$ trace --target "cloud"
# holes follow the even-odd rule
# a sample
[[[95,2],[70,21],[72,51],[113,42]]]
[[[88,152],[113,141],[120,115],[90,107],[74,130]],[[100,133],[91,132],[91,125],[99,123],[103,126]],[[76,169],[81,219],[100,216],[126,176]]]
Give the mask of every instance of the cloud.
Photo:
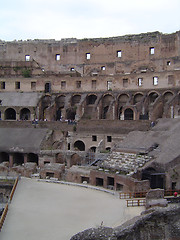
[[[180,17],[179,12],[180,4],[180,0],[171,0],[171,2],[164,0],[110,0],[75,0],[50,0],[13,0],[15,1],[7,0],[2,2],[0,10],[0,22],[1,38],[7,40],[35,38],[52,38],[59,39],[69,37],[85,38],[88,37],[100,37],[117,36],[125,34],[138,33],[158,30],[164,32],[172,32],[180,29]]]

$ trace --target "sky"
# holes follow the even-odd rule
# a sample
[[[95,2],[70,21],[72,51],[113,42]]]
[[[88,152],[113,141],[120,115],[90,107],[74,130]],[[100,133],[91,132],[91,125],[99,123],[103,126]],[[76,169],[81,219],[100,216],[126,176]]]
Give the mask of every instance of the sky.
[[[130,34],[135,34],[158,31],[164,33],[172,33],[180,30],[180,0],[96,0],[6,0],[1,2],[0,9],[0,39],[6,41],[34,39],[54,39],[59,40],[63,38],[79,38],[77,39],[120,36]]]

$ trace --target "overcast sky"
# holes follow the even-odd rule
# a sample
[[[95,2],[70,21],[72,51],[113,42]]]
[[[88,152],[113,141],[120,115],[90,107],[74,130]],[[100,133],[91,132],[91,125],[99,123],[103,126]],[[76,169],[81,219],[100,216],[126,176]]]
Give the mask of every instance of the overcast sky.
[[[0,12],[0,39],[8,41],[16,40],[37,39],[54,39],[59,40],[62,38],[83,38],[106,37],[119,36],[127,34],[133,34],[157,31],[165,33],[171,33],[180,30],[180,0],[6,0],[1,1]]]

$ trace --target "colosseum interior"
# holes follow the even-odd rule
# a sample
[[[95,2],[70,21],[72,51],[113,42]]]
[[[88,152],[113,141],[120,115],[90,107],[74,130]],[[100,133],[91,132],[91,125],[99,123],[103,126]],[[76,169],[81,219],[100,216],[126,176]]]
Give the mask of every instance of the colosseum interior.
[[[129,192],[141,192],[156,188],[169,189],[180,189],[180,120],[180,31],[170,34],[164,34],[156,32],[107,38],[81,39],[41,40],[14,41],[10,42],[0,41],[0,174],[13,176],[20,175],[29,177],[37,175],[41,178],[49,178],[79,183],[85,183],[118,191]]]

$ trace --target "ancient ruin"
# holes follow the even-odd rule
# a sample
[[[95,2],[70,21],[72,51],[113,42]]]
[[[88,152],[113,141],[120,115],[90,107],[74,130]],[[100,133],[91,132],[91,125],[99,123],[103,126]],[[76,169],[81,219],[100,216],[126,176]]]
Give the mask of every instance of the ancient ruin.
[[[10,42],[0,41],[0,171],[1,175],[15,176],[19,175],[69,181],[93,185],[124,192],[141,192],[156,188],[168,190],[180,189],[180,120],[180,31],[170,34],[164,34],[156,32],[107,38],[83,39],[39,40],[16,41]]]

